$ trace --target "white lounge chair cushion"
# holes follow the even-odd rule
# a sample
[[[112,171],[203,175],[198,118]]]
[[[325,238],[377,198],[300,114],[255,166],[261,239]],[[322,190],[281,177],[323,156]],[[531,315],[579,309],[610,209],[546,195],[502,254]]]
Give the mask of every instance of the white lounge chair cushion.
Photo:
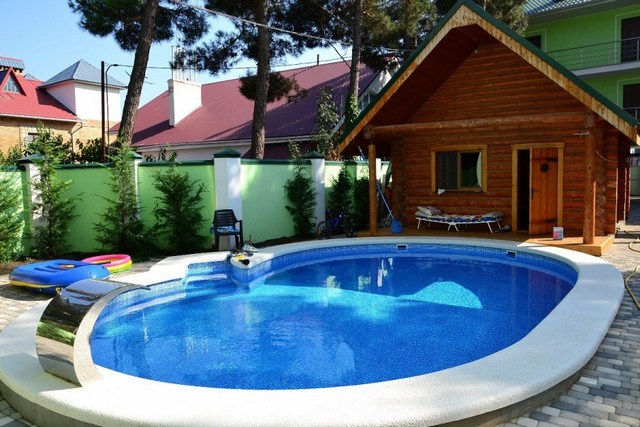
[[[434,216],[441,215],[442,213],[443,212],[439,209],[435,207],[431,206],[417,206],[418,211],[422,213],[427,216]]]

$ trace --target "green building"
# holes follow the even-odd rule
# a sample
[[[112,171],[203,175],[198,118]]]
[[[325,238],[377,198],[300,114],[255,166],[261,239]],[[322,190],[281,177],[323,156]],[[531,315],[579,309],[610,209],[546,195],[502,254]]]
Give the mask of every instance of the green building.
[[[524,6],[529,19],[529,25],[525,34],[527,39],[592,86],[636,118],[640,118],[640,0],[529,0]],[[630,186],[631,196],[640,196],[640,148],[632,148]]]
[[[529,25],[525,34],[528,40],[535,44],[550,56],[582,78],[596,89],[637,118],[640,117],[640,0],[529,0],[524,7],[529,18]]]

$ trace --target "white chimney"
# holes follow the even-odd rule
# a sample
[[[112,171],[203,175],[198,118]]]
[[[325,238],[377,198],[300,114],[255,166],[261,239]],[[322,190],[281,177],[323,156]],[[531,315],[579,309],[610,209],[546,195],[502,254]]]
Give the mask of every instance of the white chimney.
[[[196,109],[202,105],[201,84],[196,82],[173,79],[168,80],[169,104],[169,125],[174,126]]]
[[[197,74],[194,69],[185,67],[183,62],[183,67],[172,69],[172,79],[168,80],[169,104],[169,125],[173,127],[196,109],[202,105],[201,85],[197,81]],[[175,64],[178,57],[184,53],[183,48],[172,46],[172,62]]]

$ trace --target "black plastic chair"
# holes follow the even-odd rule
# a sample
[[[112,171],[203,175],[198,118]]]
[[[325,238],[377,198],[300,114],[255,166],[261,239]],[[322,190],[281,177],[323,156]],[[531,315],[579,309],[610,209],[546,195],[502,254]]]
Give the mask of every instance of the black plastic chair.
[[[232,209],[221,209],[214,212],[213,226],[214,240],[214,250],[219,250],[219,242],[220,236],[234,236],[236,244],[236,249],[240,249],[243,240],[243,229],[242,220],[237,219]]]

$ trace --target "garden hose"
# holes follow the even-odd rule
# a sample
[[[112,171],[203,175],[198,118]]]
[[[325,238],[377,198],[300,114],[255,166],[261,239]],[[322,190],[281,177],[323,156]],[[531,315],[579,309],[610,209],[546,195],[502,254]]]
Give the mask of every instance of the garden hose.
[[[625,287],[635,304],[638,309],[640,309],[640,304],[632,291],[628,282],[634,275],[640,271],[640,265],[638,265],[635,269],[625,280]],[[640,252],[640,250],[633,248],[633,244],[639,242],[638,238],[636,238],[636,240],[632,242],[629,243],[628,248],[633,251],[638,252]]]

